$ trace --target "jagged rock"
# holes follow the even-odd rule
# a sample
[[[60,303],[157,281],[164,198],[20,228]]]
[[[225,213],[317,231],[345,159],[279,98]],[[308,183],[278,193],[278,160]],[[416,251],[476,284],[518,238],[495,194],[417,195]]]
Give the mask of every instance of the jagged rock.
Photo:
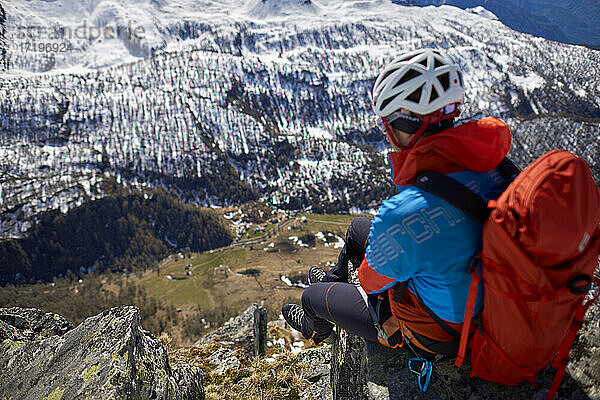
[[[365,398],[373,400],[402,399],[466,399],[489,400],[512,399],[544,399],[548,389],[554,377],[554,371],[551,367],[544,369],[535,382],[541,386],[537,388],[526,382],[515,386],[510,386],[488,382],[476,378],[470,379],[470,367],[467,361],[462,369],[454,368],[454,359],[435,362],[430,384],[426,394],[419,391],[416,376],[407,369],[407,360],[413,356],[405,351],[397,351],[375,344],[368,343],[367,348],[367,383],[368,394]],[[582,400],[592,398],[598,398],[585,393],[568,373],[564,379],[556,399]],[[587,361],[579,360],[585,365]]]
[[[426,393],[422,393],[419,389],[416,376],[407,369],[408,359],[414,356],[406,350],[396,350],[387,348],[375,343],[367,343],[362,339],[340,330],[332,348],[331,383],[334,399],[370,400],[407,399],[468,399],[477,400],[534,399],[543,400],[554,377],[555,370],[549,367],[543,370],[535,381],[540,387],[536,388],[528,383],[511,386],[487,382],[477,378],[470,379],[470,366],[467,359],[462,369],[454,368],[454,359],[435,362],[430,384]],[[585,321],[571,352],[571,360],[556,399],[582,400],[587,399],[600,399],[600,333],[598,329],[600,322],[600,307],[597,303],[587,312]],[[350,270],[350,277],[355,276]]]
[[[568,365],[567,372],[578,382],[580,387],[593,399],[600,399],[600,304],[597,303],[588,310],[584,324],[580,330],[577,338],[570,353],[571,361]]]
[[[254,342],[254,346],[253,350],[255,356],[264,357],[266,353],[267,333],[267,329],[268,317],[267,310],[262,307],[255,306],[254,309],[254,319],[253,326]]]
[[[214,372],[219,375],[223,375],[227,370],[239,368],[241,364],[239,359],[236,354],[235,350],[231,349],[219,348],[209,356],[209,360],[211,364],[215,365]]]
[[[256,356],[263,357],[266,353],[267,331],[267,310],[255,304],[251,304],[246,310],[236,317],[232,318],[214,331],[206,335],[196,342],[194,346],[214,344],[216,349],[208,356],[208,361],[216,367],[212,371],[218,375],[223,375],[229,370],[235,370],[241,366],[240,357],[249,356]]]
[[[119,306],[89,318],[75,328],[61,317],[31,309],[0,309],[2,323],[0,353],[0,398],[25,399],[61,398],[70,399],[119,399],[123,398],[186,399],[203,399],[202,374],[198,369],[182,364],[170,369],[166,351],[160,342],[141,327],[139,310],[131,306]]]
[[[307,399],[328,400],[332,399],[332,393],[330,381],[331,349],[328,345],[311,348],[304,350],[298,354],[297,362],[309,366],[304,374],[304,378],[310,383],[300,394],[301,399]]]
[[[190,399],[204,399],[203,376],[201,370],[191,366],[188,363],[180,362],[172,367],[172,375],[180,390],[180,394],[175,394],[175,398],[179,399],[180,398],[185,400]]]
[[[267,332],[267,311],[256,304],[253,304],[241,314],[236,317],[231,319],[216,330],[206,335],[195,343],[194,346],[210,343],[217,343],[222,346],[241,349],[255,356],[264,356],[266,352]]]
[[[336,337],[332,349],[331,380],[332,393],[334,399],[367,399],[368,397],[366,358],[366,350],[364,340],[343,330],[336,327]],[[348,276],[351,283],[358,284],[358,263],[348,261]]]
[[[339,329],[337,332],[337,337],[332,347],[331,384],[334,399],[366,399],[368,391],[367,386],[367,377],[365,343],[362,339],[343,330]]]
[[[12,341],[21,341],[38,340],[56,335],[62,335],[73,328],[73,324],[58,314],[50,313],[45,313],[40,310],[31,308],[27,309],[21,308],[5,308],[0,310],[0,340],[9,339]]]

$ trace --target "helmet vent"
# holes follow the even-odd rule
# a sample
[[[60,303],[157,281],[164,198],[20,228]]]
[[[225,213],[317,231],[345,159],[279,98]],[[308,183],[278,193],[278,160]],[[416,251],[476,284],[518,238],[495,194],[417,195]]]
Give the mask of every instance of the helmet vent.
[[[397,87],[421,75],[421,73],[411,68],[405,73],[395,86],[396,87]]]
[[[411,101],[415,103],[419,103],[421,98],[422,92],[425,84],[423,84],[416,90],[407,97],[406,100]]]
[[[450,86],[450,79],[449,72],[447,72],[438,76],[438,79],[444,89],[444,91],[447,91]]]
[[[398,110],[407,110],[420,117],[437,112],[444,105],[453,105],[463,103],[465,94],[464,89],[463,74],[458,63],[454,62],[452,58],[441,49],[426,48],[399,55],[387,64],[376,79],[372,89],[371,104],[375,113],[381,117],[390,117]]]
[[[385,99],[382,103],[380,109],[382,110],[386,108],[388,104],[389,105],[392,102],[394,98],[387,98],[389,99]]]
[[[430,104],[432,102],[440,96],[435,88],[436,87],[432,87],[432,90],[431,95],[429,100]]]
[[[385,74],[381,79],[381,81],[385,81],[385,79],[386,79],[393,73],[397,71],[397,69],[393,69],[389,71],[385,73]]]

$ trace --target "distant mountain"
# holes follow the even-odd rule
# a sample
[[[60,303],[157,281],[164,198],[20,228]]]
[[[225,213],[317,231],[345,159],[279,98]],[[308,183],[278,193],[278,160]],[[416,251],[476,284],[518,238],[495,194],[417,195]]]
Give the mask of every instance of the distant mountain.
[[[583,44],[591,47],[600,48],[600,29],[597,22],[600,18],[600,2],[596,0],[567,0],[560,2],[552,0],[394,0],[395,3],[405,5],[428,6],[450,5],[465,9],[481,6],[492,12],[506,25],[515,30],[558,41],[576,44]]]
[[[38,214],[50,210],[68,211],[86,202],[104,197],[103,184],[107,177],[132,187],[161,186],[184,201],[209,206],[225,206],[257,199],[283,209],[305,209],[329,213],[376,209],[395,189],[390,179],[385,139],[376,126],[369,96],[379,70],[398,53],[424,47],[445,48],[465,71],[467,100],[461,116],[466,119],[492,115],[505,119],[513,131],[512,158],[522,166],[551,148],[565,148],[588,160],[597,179],[600,175],[600,51],[547,40],[511,30],[482,8],[468,12],[455,7],[404,7],[387,0],[314,0],[309,3],[299,0],[207,0],[200,2],[189,0],[157,1],[143,0],[93,1],[57,0],[53,2],[11,1],[13,27],[28,17],[37,24],[53,24],[56,18],[68,28],[77,26],[79,20],[95,14],[94,24],[130,24],[147,29],[135,46],[119,37],[112,38],[108,51],[101,42],[74,42],[70,53],[33,53],[10,49],[11,68],[0,76],[0,237],[24,237]],[[124,44],[153,50],[146,56],[133,56]],[[149,8],[135,16],[141,3]]]
[[[247,15],[250,16],[263,19],[274,18],[279,18],[283,16],[292,16],[298,13],[318,13],[321,8],[310,0],[255,0],[247,2]]]
[[[568,37],[570,42],[588,45],[600,49],[600,26],[597,24],[600,19],[600,1],[594,0],[564,0],[559,2],[552,0],[512,0],[521,6],[530,10],[537,15],[543,15],[555,24],[560,26],[565,35]]]

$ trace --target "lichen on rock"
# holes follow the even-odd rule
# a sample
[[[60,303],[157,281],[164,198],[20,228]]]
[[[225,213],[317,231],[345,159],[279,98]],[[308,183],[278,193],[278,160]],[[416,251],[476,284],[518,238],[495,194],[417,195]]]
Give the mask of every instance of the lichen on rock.
[[[544,369],[538,378],[539,389],[527,384],[507,386],[470,378],[468,362],[462,369],[454,368],[452,359],[436,361],[428,391],[421,394],[414,374],[407,370],[408,352],[390,349],[371,343],[338,329],[333,345],[323,345],[299,351],[291,351],[296,338],[269,337],[270,347],[265,357],[266,332],[281,333],[283,320],[271,322],[267,331],[266,311],[254,304],[238,316],[204,337],[194,347],[173,349],[166,338],[156,339],[141,327],[139,312],[135,307],[127,306],[116,307],[88,319],[76,327],[58,315],[31,309],[13,308],[0,310],[0,399],[119,399],[123,398],[158,399],[278,399],[363,399],[376,400],[399,399],[543,399],[554,375],[551,368]],[[584,324],[573,347],[567,374],[559,390],[557,399],[600,399],[600,333],[598,326],[600,307],[596,305],[589,310]]]
[[[202,387],[202,373],[186,364],[172,369],[169,364],[167,352],[159,341],[142,328],[138,309],[131,306],[121,306],[107,310],[100,314],[89,318],[76,327],[56,314],[45,313],[39,310],[18,308],[0,309],[0,339],[4,345],[0,347],[0,398],[27,399],[58,399],[62,398],[109,399],[131,398],[150,399],[202,399],[204,395]]]

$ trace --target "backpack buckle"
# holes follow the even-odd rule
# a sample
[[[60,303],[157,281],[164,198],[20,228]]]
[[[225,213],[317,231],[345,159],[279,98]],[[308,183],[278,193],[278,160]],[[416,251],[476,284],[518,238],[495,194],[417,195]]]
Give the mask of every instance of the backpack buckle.
[[[582,274],[577,276],[568,282],[568,286],[571,292],[576,295],[581,295],[585,294],[590,290],[591,286],[592,278],[586,274]]]
[[[422,358],[411,358],[408,363],[408,367],[409,371],[415,374],[420,377],[425,369],[426,365],[426,359]]]

